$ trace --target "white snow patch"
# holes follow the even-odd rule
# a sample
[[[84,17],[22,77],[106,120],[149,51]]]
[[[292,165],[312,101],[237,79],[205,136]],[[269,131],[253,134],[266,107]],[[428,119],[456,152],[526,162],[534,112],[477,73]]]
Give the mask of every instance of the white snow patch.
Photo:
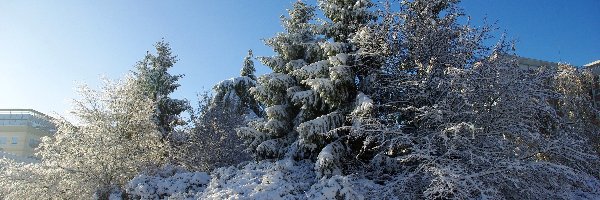
[[[305,199],[305,191],[309,190],[311,186],[315,181],[315,176],[312,170],[313,164],[308,161],[281,160],[274,162],[266,161],[254,162],[238,167],[229,167],[216,169],[213,173],[212,180],[200,198],[203,199]]]
[[[125,189],[131,197],[145,199],[182,199],[191,198],[199,192],[203,191],[209,182],[210,176],[204,172],[188,172],[184,170],[172,167],[167,167],[154,175],[147,175],[145,174],[139,175],[134,178],[127,184]]]

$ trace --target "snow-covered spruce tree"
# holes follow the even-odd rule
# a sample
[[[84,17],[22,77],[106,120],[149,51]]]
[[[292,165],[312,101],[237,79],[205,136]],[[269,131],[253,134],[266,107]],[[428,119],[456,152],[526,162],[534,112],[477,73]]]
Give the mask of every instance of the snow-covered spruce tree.
[[[358,29],[374,19],[374,15],[367,9],[374,4],[367,1],[319,1],[319,6],[329,20],[319,27],[310,23],[315,9],[298,0],[289,12],[290,17],[282,19],[286,33],[281,33],[265,42],[272,47],[279,55],[261,58],[264,64],[272,68],[274,72],[260,77],[258,86],[252,89],[258,100],[266,104],[266,119],[250,123],[249,127],[240,129],[240,135],[250,137],[250,150],[254,151],[258,158],[281,158],[312,159],[317,161],[316,168],[320,176],[339,174],[341,169],[337,165],[338,160],[347,147],[344,143],[344,137],[339,129],[346,121],[346,117],[352,110],[357,92],[356,86],[357,70],[354,64],[356,48],[350,40]],[[322,32],[325,37],[321,40],[316,33]]]
[[[4,197],[22,199],[38,199],[44,197],[48,199],[88,199],[93,197],[103,199],[116,192],[134,176],[144,169],[162,164],[165,149],[161,141],[160,133],[153,121],[153,116],[156,104],[146,96],[133,77],[129,76],[122,81],[116,82],[106,81],[101,91],[94,90],[84,86],[80,88],[81,100],[75,100],[74,108],[72,112],[78,119],[80,125],[74,125],[62,119],[57,121],[58,131],[52,138],[45,137],[40,145],[38,154],[41,158],[41,163],[32,164],[24,166],[17,165],[12,169],[4,171],[2,181],[8,181],[11,186],[11,191]]]
[[[273,48],[278,55],[270,57],[259,57],[261,62],[272,69],[273,73],[267,74],[259,77],[257,85],[250,90],[260,103],[266,107],[264,118],[249,123],[248,127],[239,128],[238,133],[241,137],[247,138],[248,149],[256,159],[281,158],[288,152],[288,148],[297,139],[298,135],[294,128],[301,122],[321,114],[307,108],[301,113],[299,106],[295,106],[290,97],[295,92],[307,90],[301,86],[299,81],[292,76],[292,72],[308,64],[323,59],[322,51],[317,43],[319,39],[314,32],[313,25],[309,23],[313,18],[315,9],[298,0],[289,12],[289,18],[282,17],[282,24],[286,31],[266,40],[265,43]],[[305,98],[316,104],[321,103],[315,94],[308,91]]]
[[[311,150],[319,152],[316,163],[315,169],[318,177],[327,177],[344,174],[344,170],[356,167],[354,156],[349,153],[361,146],[363,138],[348,133],[348,125],[354,125],[361,122],[356,119],[371,113],[371,99],[359,90],[366,90],[371,81],[373,72],[381,66],[381,57],[375,49],[366,48],[363,41],[379,37],[371,32],[363,30],[375,29],[373,21],[377,18],[375,13],[369,9],[375,5],[370,1],[361,0],[353,1],[319,0],[318,5],[328,20],[324,22],[320,29],[329,41],[321,43],[330,64],[329,77],[311,80],[309,86],[325,99],[335,109],[327,116],[336,117],[341,117],[333,127],[329,122],[318,126],[319,121],[310,122],[304,132],[300,132],[300,128],[305,128],[300,125],[299,129],[301,141],[303,135],[309,136],[308,144],[313,145]],[[334,96],[335,100],[327,100]],[[322,148],[320,144],[326,145]]]
[[[177,61],[177,57],[172,55],[171,49],[168,42],[160,41],[154,45],[158,54],[155,55],[148,52],[144,58],[135,65],[136,69],[133,73],[136,78],[136,83],[142,87],[145,95],[156,103],[154,118],[156,124],[162,134],[163,141],[173,131],[176,126],[185,124],[179,115],[190,108],[187,100],[174,99],[169,96],[172,93],[180,86],[177,82],[184,75],[171,75],[168,71]]]

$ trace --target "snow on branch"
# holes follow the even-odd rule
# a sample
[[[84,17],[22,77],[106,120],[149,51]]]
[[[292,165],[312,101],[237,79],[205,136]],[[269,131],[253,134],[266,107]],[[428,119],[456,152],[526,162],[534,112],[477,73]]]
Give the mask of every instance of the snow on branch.
[[[323,137],[327,132],[341,126],[345,122],[345,117],[341,113],[335,112],[331,113],[303,123],[299,125],[296,129],[299,134],[299,140],[301,145],[311,151],[317,150],[319,144],[323,144],[327,138]]]
[[[292,72],[291,74],[299,80],[311,79],[316,78],[324,78],[328,77],[330,64],[327,60],[323,60],[323,61],[316,62],[305,66]]]

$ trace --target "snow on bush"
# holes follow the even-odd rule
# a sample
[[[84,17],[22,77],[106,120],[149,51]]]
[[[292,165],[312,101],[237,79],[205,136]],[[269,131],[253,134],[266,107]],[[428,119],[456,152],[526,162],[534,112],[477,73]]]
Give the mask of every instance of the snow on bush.
[[[249,162],[237,166],[225,167],[214,170],[210,176],[203,172],[189,172],[178,167],[168,166],[162,169],[137,176],[126,185],[125,190],[128,197],[132,199],[362,199],[376,197],[382,197],[383,193],[376,192],[382,190],[384,186],[375,183],[358,175],[341,176],[337,175],[327,178],[317,179],[313,162],[307,160],[295,161],[288,159],[273,162],[269,161]],[[110,197],[117,200],[123,195],[116,190]]]
[[[309,190],[315,181],[315,174],[313,170],[314,164],[309,161],[295,161],[288,159],[272,162],[265,160],[256,163],[252,162],[245,165],[240,165],[237,167],[227,167],[216,169],[212,174],[212,179],[204,192],[199,198],[204,199],[306,199],[305,192]]]
[[[320,179],[317,183],[313,185],[306,195],[310,199],[320,200],[323,199],[359,199],[361,200],[366,198],[355,190],[355,187],[361,187],[361,185],[353,184],[351,179],[349,177],[336,175],[330,178],[324,178]]]
[[[204,172],[189,172],[180,168],[169,166],[165,167],[165,168],[153,173],[139,175],[132,179],[126,186],[126,191],[129,196],[136,199],[191,199],[199,192],[203,191],[209,182],[210,176]]]

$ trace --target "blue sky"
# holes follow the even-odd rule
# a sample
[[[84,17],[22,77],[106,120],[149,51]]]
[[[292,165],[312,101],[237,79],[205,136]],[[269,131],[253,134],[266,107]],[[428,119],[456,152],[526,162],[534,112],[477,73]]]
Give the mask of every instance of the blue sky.
[[[173,69],[172,74],[186,74],[180,82],[181,86],[174,96],[196,102],[196,93],[209,89],[218,81],[238,75],[242,60],[248,49],[253,49],[256,55],[272,55],[272,51],[262,44],[261,39],[270,37],[281,30],[279,18],[294,0],[272,0],[254,1],[239,0],[199,1],[167,1],[145,0],[120,1],[116,0],[98,1],[51,1],[5,0],[0,5],[0,108],[31,108],[50,114],[56,113],[65,115],[70,106],[71,99],[77,98],[74,88],[79,83],[86,83],[94,86],[98,85],[101,76],[116,79],[132,69],[134,64],[143,57],[146,51],[152,51],[153,44],[163,38],[170,43],[173,50],[180,60]],[[561,1],[557,0],[536,1],[531,0],[465,0],[461,5],[478,25],[485,16],[491,22],[496,21],[500,32],[504,31],[517,42],[517,53],[523,56],[557,62],[565,62],[580,66],[600,58],[600,1],[594,0]],[[257,64],[258,74],[269,72],[267,68]]]

